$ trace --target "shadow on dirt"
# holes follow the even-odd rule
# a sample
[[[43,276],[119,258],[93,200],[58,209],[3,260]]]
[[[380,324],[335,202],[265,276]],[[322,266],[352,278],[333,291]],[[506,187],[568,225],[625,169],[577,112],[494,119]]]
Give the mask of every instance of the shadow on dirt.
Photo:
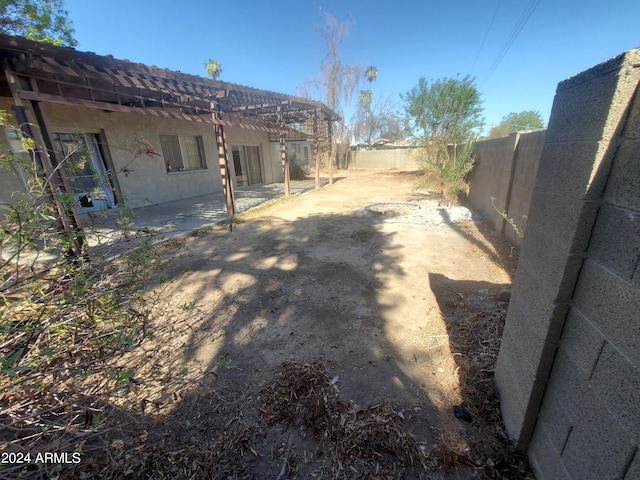
[[[475,231],[482,233],[482,238],[478,237],[463,226],[454,222],[449,218],[445,209],[440,210],[444,223],[472,244],[483,251],[492,262],[503,267],[513,280],[517,266],[518,258],[518,249],[504,238],[496,233],[491,224],[478,214],[474,213],[474,222],[478,228]]]
[[[430,285],[446,321],[450,348],[458,368],[460,386],[461,404],[454,409],[454,414],[462,420],[468,422],[468,427],[461,436],[451,436],[445,439],[445,443],[458,462],[473,466],[476,474],[491,478],[535,479],[524,456],[515,453],[515,449],[505,431],[500,412],[500,405],[494,388],[493,379],[507,312],[507,304],[496,300],[497,294],[507,285],[465,280],[454,280],[439,274],[430,274]]]
[[[63,467],[68,477],[101,470],[114,478],[123,475],[183,478],[313,478],[324,473],[332,478],[426,478],[422,460],[418,459],[435,440],[435,429],[442,428],[442,413],[429,399],[429,387],[406,373],[405,360],[387,336],[385,317],[396,302],[410,301],[401,294],[381,302],[386,277],[405,275],[398,263],[401,254],[393,241],[395,234],[382,231],[378,215],[319,215],[288,221],[266,216],[236,225],[231,233],[225,226],[162,246],[159,251],[167,262],[148,286],[148,293],[160,298],[146,343],[122,362],[128,376],[127,391],[134,400],[130,409],[110,418],[98,443],[86,443],[81,465]],[[311,390],[318,388],[339,392],[332,417],[339,426],[315,432],[301,425],[265,421],[264,389],[273,384],[274,372],[286,362],[316,366],[323,373],[309,381]],[[362,441],[346,444],[350,425],[359,425]],[[317,408],[328,408],[327,394]],[[103,412],[111,410],[103,402],[96,407]],[[393,437],[394,445],[375,440]],[[293,391],[288,404],[300,400]]]
[[[120,366],[128,409],[115,409],[108,399],[95,399],[93,418],[78,419],[60,438],[51,438],[59,451],[72,451],[82,444],[82,463],[60,467],[66,479],[101,472],[101,477],[250,479],[255,478],[470,478],[472,473],[461,466],[481,467],[465,453],[475,438],[474,425],[468,425],[443,408],[456,393],[456,375],[436,374],[458,343],[426,326],[429,322],[442,322],[442,313],[450,320],[451,312],[468,312],[470,303],[483,310],[497,284],[457,281],[436,273],[426,274],[429,263],[404,263],[406,237],[397,238],[402,230],[385,224],[387,216],[364,212],[357,213],[310,215],[287,219],[263,216],[235,224],[231,232],[227,225],[194,233],[190,239],[167,242],[157,250],[166,262],[148,285],[147,294],[158,300],[142,347],[124,357]],[[482,250],[488,247],[465,228],[449,221],[449,226]],[[389,287],[391,277],[420,284],[404,291]],[[424,312],[430,288],[437,300],[432,312]],[[397,312],[414,314],[411,331]],[[462,404],[471,405],[465,390],[461,391]],[[440,467],[459,468],[457,473],[444,472]],[[460,378],[465,378],[465,366],[459,362]],[[413,336],[396,334],[405,327]],[[433,253],[423,250],[415,255],[427,257]],[[38,475],[32,468],[23,477]],[[418,202],[424,195],[412,195]]]

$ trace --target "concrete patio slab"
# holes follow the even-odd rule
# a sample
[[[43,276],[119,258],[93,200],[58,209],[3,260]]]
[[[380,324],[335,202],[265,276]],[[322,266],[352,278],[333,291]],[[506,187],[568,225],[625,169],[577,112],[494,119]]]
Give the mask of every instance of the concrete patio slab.
[[[195,231],[212,227],[217,224],[228,222],[229,218],[227,212],[224,193],[197,196],[172,202],[151,205],[134,209],[116,209],[103,211],[97,217],[95,223],[91,223],[88,216],[83,216],[90,252],[111,256],[115,256],[140,245],[145,241],[158,242],[183,237]],[[237,212],[243,212],[260,205],[284,197],[284,186],[280,183],[239,188],[235,190]],[[311,180],[291,181],[291,195],[299,195],[315,190],[315,182]],[[328,185],[328,179],[321,179],[321,187]]]

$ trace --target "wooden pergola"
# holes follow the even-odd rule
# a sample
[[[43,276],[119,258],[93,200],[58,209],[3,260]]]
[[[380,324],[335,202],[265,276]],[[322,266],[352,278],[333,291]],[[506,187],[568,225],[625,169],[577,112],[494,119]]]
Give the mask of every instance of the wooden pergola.
[[[68,182],[63,169],[57,167],[61,161],[55,149],[49,124],[41,104],[50,103],[78,106],[106,111],[130,113],[213,124],[223,185],[229,216],[235,215],[235,203],[230,171],[229,151],[224,128],[230,126],[269,132],[270,138],[278,138],[280,142],[285,194],[290,195],[289,170],[287,155],[287,139],[302,133],[308,139],[313,139],[316,177],[316,187],[319,186],[319,141],[325,138],[331,146],[332,123],[340,117],[321,102],[196,76],[80,51],[0,34],[0,58],[4,75],[0,77],[0,96],[13,98],[15,116],[25,135],[34,139],[37,147],[37,160],[55,185],[63,191],[68,190]],[[60,217],[75,224],[75,228],[82,228],[76,211],[68,215],[60,211]],[[331,149],[329,153],[330,169],[333,162]],[[63,208],[59,199],[55,199],[59,209]]]

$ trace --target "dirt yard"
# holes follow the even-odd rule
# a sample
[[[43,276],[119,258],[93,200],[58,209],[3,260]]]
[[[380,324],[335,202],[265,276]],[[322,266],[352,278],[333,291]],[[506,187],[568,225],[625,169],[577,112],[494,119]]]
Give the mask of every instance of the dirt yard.
[[[172,464],[183,462],[185,478],[208,464],[212,478],[422,478],[523,477],[523,465],[517,475],[507,460],[496,460],[495,445],[490,455],[473,454],[477,443],[506,442],[500,425],[495,423],[497,403],[491,397],[491,372],[469,374],[465,357],[478,362],[477,352],[462,351],[449,331],[470,318],[503,321],[505,307],[495,296],[511,283],[516,253],[479,220],[471,222],[465,208],[439,204],[439,198],[416,188],[416,173],[395,171],[373,172],[340,172],[332,186],[253,210],[231,223],[169,244],[161,250],[165,263],[147,292],[158,299],[152,337],[125,360],[136,380],[132,391],[142,413],[157,416],[164,431],[163,448],[173,451]],[[389,445],[370,448],[375,435],[394,436],[410,450],[429,458],[430,469]],[[340,425],[331,431],[318,412],[332,409]],[[127,457],[133,471],[153,467],[152,459],[137,460]],[[116,452],[125,456],[137,433],[116,445]],[[496,339],[486,341],[479,337],[476,342],[497,354]],[[458,405],[472,416],[465,421],[453,414]],[[286,391],[287,386],[305,381],[313,385],[296,390]],[[344,444],[359,431],[363,436],[359,444]],[[205,444],[209,453],[194,453]],[[487,410],[493,424],[487,426]]]

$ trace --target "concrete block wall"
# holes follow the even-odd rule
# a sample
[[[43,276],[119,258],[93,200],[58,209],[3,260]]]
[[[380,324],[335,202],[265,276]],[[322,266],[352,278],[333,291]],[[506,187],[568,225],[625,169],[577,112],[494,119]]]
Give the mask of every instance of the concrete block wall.
[[[527,223],[531,200],[536,182],[538,167],[546,135],[546,130],[533,132],[519,132],[517,142],[512,175],[511,188],[508,205],[506,209],[508,217],[514,220],[519,230],[523,233],[527,231]],[[504,236],[514,244],[520,244],[521,240],[514,229],[508,225],[504,225]]]
[[[349,169],[389,169],[396,168],[402,170],[414,170],[419,168],[419,159],[420,153],[418,149],[397,148],[393,149],[389,149],[354,151],[350,151]]]
[[[470,178],[468,199],[472,207],[483,214],[493,225],[497,233],[502,234],[504,230],[504,218],[498,213],[504,211],[508,208],[511,176],[518,137],[518,134],[514,133],[507,137],[478,142],[475,147],[474,153],[476,162]],[[492,196],[494,200],[494,207],[491,202]]]
[[[538,479],[639,479],[640,460],[640,280],[640,50],[632,50],[559,84],[543,149],[525,236],[522,247],[495,377],[501,401],[501,411],[508,432],[528,455]]]
[[[529,207],[535,184],[538,167],[546,132],[538,131],[535,132],[516,132],[507,137],[481,141],[476,144],[475,153],[476,163],[470,177],[468,198],[472,207],[483,214],[494,226],[496,232],[503,235],[514,244],[519,244],[521,240],[515,231],[498,212],[507,212],[507,217],[513,219],[521,233],[526,231]],[[491,202],[491,197],[495,198],[495,209]]]

